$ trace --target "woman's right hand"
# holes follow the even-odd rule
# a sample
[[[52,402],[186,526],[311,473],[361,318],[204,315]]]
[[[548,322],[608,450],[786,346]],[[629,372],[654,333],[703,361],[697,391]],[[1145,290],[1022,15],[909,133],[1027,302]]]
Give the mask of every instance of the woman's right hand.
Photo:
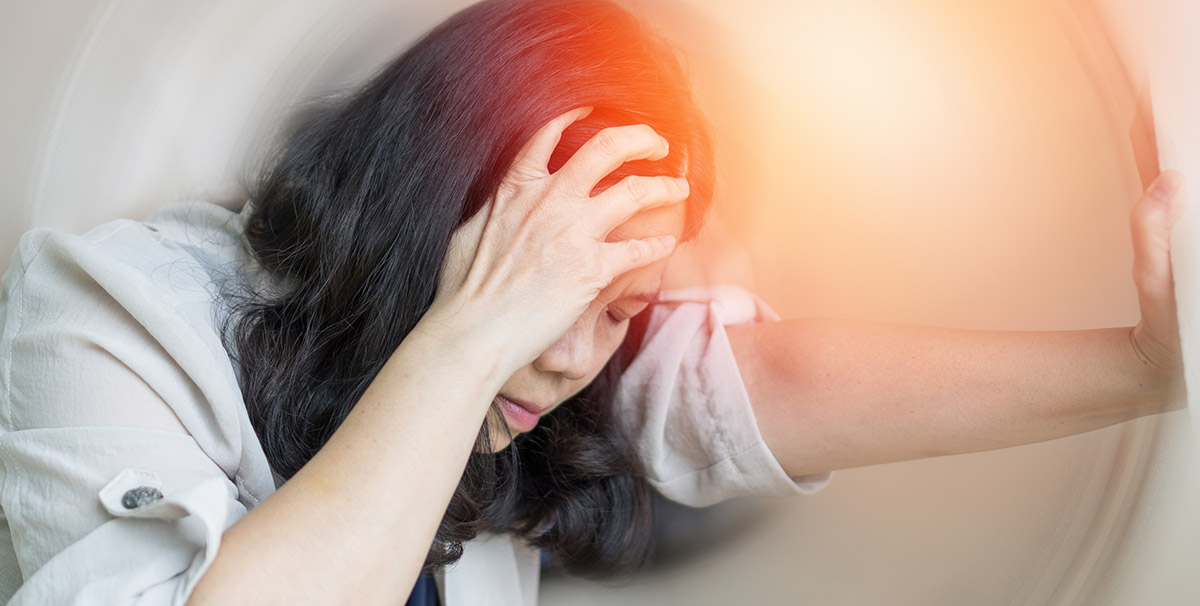
[[[435,300],[421,322],[450,323],[477,339],[492,338],[505,358],[502,371],[513,372],[533,360],[565,333],[603,289],[619,275],[669,256],[675,242],[672,235],[607,243],[608,232],[642,210],[677,203],[687,198],[689,191],[686,180],[669,177],[630,176],[597,196],[590,195],[598,182],[626,161],[664,158],[669,152],[667,141],[645,125],[614,127],[601,130],[553,175],[548,170],[549,160],[567,126],[589,114],[592,108],[581,108],[561,115],[540,129],[518,154],[492,200],[455,232],[445,259]]]

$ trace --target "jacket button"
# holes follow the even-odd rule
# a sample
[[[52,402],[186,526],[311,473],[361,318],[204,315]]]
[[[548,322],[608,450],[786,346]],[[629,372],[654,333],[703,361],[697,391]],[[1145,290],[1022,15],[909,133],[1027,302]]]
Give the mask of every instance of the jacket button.
[[[122,498],[122,505],[127,509],[136,509],[162,499],[164,495],[157,488],[146,486],[141,486],[129,490],[125,492]]]

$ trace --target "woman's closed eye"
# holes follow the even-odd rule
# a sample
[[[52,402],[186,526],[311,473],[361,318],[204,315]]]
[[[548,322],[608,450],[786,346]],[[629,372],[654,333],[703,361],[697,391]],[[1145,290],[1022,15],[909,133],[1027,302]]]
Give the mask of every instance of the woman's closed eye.
[[[606,310],[606,314],[612,323],[618,325],[627,321],[635,314],[626,314],[613,306],[609,306]]]
[[[606,314],[614,324],[620,324],[629,320],[646,309],[656,294],[634,297],[627,297],[618,302],[611,305],[606,309]]]

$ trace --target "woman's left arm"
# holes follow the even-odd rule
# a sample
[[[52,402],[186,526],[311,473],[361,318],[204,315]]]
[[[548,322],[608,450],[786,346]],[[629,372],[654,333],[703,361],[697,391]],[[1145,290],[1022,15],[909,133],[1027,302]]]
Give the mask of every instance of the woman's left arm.
[[[1178,172],[1162,174],[1133,209],[1131,219],[1135,257],[1133,272],[1143,317],[1137,326],[1079,331],[985,331],[903,326],[809,318],[726,328],[764,440],[788,474],[794,476],[872,464],[1009,447],[1082,433],[1141,416],[1185,407],[1182,364],[1169,253],[1169,229],[1180,212]]]

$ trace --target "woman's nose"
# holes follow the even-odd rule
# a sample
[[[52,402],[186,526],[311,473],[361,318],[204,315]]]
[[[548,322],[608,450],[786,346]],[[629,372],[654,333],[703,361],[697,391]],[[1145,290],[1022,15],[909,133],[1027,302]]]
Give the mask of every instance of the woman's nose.
[[[594,356],[594,341],[591,328],[582,318],[537,358],[533,361],[533,365],[536,370],[549,373],[557,373],[570,380],[578,380],[587,377],[590,371]]]

